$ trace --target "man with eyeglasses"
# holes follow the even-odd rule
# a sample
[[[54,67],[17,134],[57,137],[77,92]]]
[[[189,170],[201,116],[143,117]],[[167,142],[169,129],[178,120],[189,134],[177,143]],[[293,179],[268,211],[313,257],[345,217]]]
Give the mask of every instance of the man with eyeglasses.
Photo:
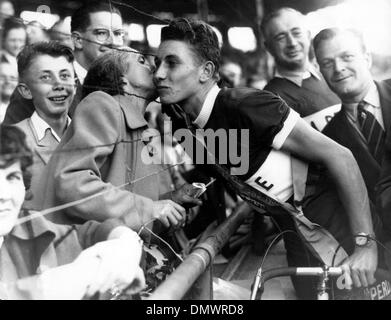
[[[75,69],[76,73],[81,83],[82,83],[87,72],[93,61],[104,52],[111,50],[112,47],[123,45],[124,32],[122,18],[118,9],[105,2],[88,2],[75,12],[72,17],[71,26],[72,37],[75,48],[75,60],[76,58]]]
[[[115,47],[123,45],[124,34],[122,17],[119,10],[107,2],[97,1],[87,2],[73,13],[71,20],[71,27],[72,39],[74,46],[74,54],[75,58],[74,65],[75,71],[77,78],[77,90],[72,104],[69,110],[69,115],[72,116],[76,107],[80,101],[81,87],[88,70],[93,61],[103,53],[108,51]],[[31,101],[25,99],[16,91],[14,91],[4,119],[4,123],[9,124],[14,124],[30,117],[35,110]]]

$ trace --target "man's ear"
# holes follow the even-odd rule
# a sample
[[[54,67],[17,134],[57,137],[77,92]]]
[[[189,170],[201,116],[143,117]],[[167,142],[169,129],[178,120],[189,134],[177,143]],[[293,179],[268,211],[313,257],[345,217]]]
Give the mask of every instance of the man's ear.
[[[367,61],[367,65],[369,69],[372,67],[372,54],[368,52],[366,52],[365,55],[365,60]]]
[[[206,82],[214,76],[216,68],[213,62],[209,61],[207,61],[206,63],[205,61],[203,68],[200,78],[200,82],[204,83],[205,82]]]
[[[265,40],[264,43],[265,49],[272,55],[273,59],[275,55],[275,49],[274,51],[272,42],[268,41],[269,40]]]
[[[74,31],[71,36],[75,49],[82,50],[83,48],[83,42],[82,37],[80,33],[76,31]]]
[[[311,32],[310,30],[307,30],[307,36],[310,42],[311,42],[312,39]]]
[[[23,98],[30,100],[32,99],[32,95],[30,90],[28,86],[24,83],[19,83],[17,87],[18,92],[20,93]]]

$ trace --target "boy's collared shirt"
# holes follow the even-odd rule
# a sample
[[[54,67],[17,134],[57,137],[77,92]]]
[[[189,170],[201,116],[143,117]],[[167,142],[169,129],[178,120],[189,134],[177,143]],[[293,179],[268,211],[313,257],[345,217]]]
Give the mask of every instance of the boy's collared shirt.
[[[61,139],[57,134],[50,126],[47,122],[40,117],[36,111],[35,110],[33,114],[31,117],[31,122],[37,135],[38,140],[41,141],[44,137],[47,129],[49,129],[51,132],[54,138],[60,143]],[[67,127],[68,127],[71,121],[70,117],[68,115],[67,120]]]
[[[8,105],[9,104],[7,104],[0,102],[0,123],[2,123],[4,119]]]

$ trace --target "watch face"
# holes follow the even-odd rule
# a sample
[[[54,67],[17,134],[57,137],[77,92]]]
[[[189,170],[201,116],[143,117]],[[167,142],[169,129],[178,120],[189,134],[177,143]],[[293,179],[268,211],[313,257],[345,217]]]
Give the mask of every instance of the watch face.
[[[365,246],[367,244],[368,240],[369,239],[365,236],[356,236],[355,241],[356,245],[359,246]]]

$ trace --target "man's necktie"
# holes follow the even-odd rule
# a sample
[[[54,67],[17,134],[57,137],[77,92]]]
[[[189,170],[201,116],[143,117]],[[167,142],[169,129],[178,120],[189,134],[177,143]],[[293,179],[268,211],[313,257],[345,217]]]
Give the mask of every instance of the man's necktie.
[[[383,129],[380,124],[372,113],[365,109],[367,102],[362,101],[358,104],[357,111],[357,115],[359,127],[365,139],[366,139],[369,150],[375,159],[380,163],[383,155],[384,147],[385,133]]]

